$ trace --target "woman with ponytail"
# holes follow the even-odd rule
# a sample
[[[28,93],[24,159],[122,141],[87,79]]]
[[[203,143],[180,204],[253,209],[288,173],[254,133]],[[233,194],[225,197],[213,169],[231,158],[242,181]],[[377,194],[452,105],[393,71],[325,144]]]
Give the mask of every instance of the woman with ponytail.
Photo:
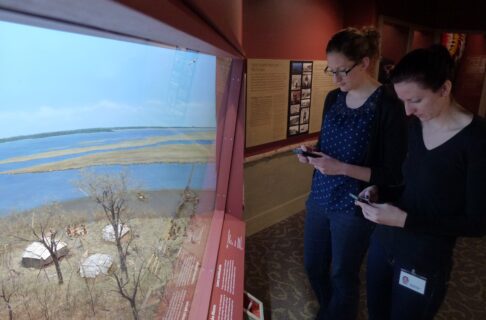
[[[381,85],[372,75],[379,51],[379,33],[373,28],[356,29],[348,28],[335,34],[328,43],[326,50],[328,64],[324,72],[331,77],[338,88],[330,92],[325,99],[320,135],[316,147],[311,150],[301,145],[302,150],[314,152],[319,157],[310,157],[298,155],[300,162],[311,165],[315,168],[312,183],[311,192],[307,201],[304,236],[304,263],[310,283],[320,305],[316,319],[356,319],[359,301],[359,272],[374,224],[364,219],[349,194],[356,194],[368,185],[387,185],[399,183],[401,179],[401,165],[406,151],[405,114],[402,106],[391,89]]]

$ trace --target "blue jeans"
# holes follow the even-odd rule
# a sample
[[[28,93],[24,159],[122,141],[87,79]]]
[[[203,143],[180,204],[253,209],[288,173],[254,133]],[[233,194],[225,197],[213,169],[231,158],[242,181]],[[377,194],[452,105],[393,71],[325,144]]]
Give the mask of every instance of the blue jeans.
[[[374,228],[374,224],[352,213],[342,212],[329,212],[308,199],[304,235],[304,263],[310,283],[320,305],[320,309],[316,319],[343,320],[356,319],[359,301],[359,275],[360,267],[368,246],[370,235]]]
[[[368,254],[367,271],[367,296],[369,320],[432,320],[437,312],[446,295],[447,286],[452,266],[452,248],[450,242],[445,243],[439,239],[434,239],[429,236],[417,236],[387,227],[379,226],[372,237]],[[427,279],[423,295],[399,284],[399,277],[402,270],[414,270],[417,275]]]

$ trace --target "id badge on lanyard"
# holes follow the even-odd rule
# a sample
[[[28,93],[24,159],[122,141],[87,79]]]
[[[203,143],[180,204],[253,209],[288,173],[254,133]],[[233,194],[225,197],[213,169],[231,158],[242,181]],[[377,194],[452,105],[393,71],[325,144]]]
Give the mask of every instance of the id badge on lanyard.
[[[401,269],[399,279],[399,284],[407,288],[423,295],[425,291],[427,280],[425,277],[416,274],[414,270],[409,271],[404,269]]]

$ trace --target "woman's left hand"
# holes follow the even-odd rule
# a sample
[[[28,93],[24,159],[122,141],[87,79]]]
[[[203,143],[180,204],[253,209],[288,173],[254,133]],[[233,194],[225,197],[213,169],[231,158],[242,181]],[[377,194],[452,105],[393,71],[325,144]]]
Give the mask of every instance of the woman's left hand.
[[[309,163],[311,164],[318,170],[323,174],[328,175],[344,175],[344,163],[329,156],[323,153],[319,152],[314,152],[323,156],[315,158],[309,157]]]
[[[376,203],[369,204],[355,200],[355,204],[361,207],[364,217],[369,220],[378,224],[403,228],[407,217],[407,213],[397,207],[387,203],[382,204]]]

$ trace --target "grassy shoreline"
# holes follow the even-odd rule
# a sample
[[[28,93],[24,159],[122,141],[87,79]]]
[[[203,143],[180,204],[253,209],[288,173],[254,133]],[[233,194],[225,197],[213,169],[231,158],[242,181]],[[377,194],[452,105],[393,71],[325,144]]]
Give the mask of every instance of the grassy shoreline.
[[[215,155],[214,145],[209,145],[193,144],[189,145],[179,144],[173,144],[154,147],[150,147],[133,150],[113,151],[94,154],[43,164],[12,170],[0,172],[0,174],[17,174],[46,172],[79,169],[91,166],[108,165],[124,165],[139,164],[162,163],[204,163],[214,161]]]
[[[195,133],[172,135],[173,136],[151,137],[140,139],[135,139],[118,143],[95,146],[74,148],[67,149],[63,150],[43,152],[41,153],[23,156],[8,158],[0,161],[0,165],[4,164],[31,161],[34,160],[63,156],[95,151],[113,150],[125,148],[140,147],[164,142],[175,141],[207,140],[215,140],[215,135],[211,132],[195,132]]]

